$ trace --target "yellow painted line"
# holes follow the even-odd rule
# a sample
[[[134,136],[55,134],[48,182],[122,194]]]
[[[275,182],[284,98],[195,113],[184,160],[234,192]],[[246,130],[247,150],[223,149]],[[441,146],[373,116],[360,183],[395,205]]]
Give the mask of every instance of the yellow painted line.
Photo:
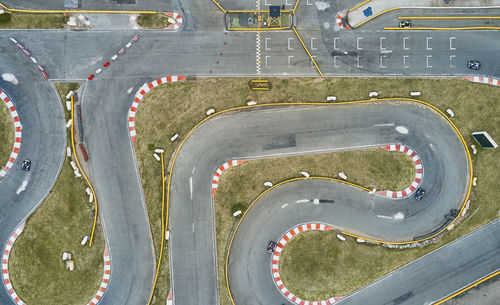
[[[384,27],[384,30],[442,30],[446,31],[463,30],[500,30],[500,27],[492,27],[478,26],[476,27],[461,27],[457,28],[439,27],[413,27],[409,28],[391,27]]]
[[[479,280],[468,286],[449,296],[433,304],[433,305],[437,305],[441,304],[470,289],[480,284],[485,281],[494,277],[498,275],[500,275],[500,271],[498,271],[494,273]]]
[[[227,13],[269,13],[269,10],[228,10]],[[280,10],[281,13],[292,13],[292,11],[288,10]]]
[[[295,28],[295,27],[292,26],[292,28],[300,42],[308,55],[319,73],[323,79],[324,76],[319,67],[310,53]]]
[[[397,8],[392,8],[377,14],[369,18],[355,26],[353,26],[353,28],[357,28],[362,25],[371,20],[381,15],[392,11],[402,9],[399,7],[395,7]]]
[[[296,2],[293,9],[292,14],[295,14],[295,12],[298,6],[300,0],[296,0]]]
[[[350,12],[369,2],[372,0],[367,0],[363,2],[348,10]]]
[[[3,3],[0,2],[0,6],[4,9],[8,11],[14,12],[33,13],[97,13],[120,14],[128,14],[132,13],[145,14],[154,14],[158,12],[156,11],[124,11],[102,10],[38,10],[18,9],[10,8],[6,7]]]
[[[269,91],[269,88],[251,88],[252,90],[261,91]]]
[[[270,81],[268,80],[251,80],[252,83],[267,83]]]
[[[274,31],[285,30],[290,29],[290,27],[286,27],[272,28],[243,28],[239,29],[231,28],[228,27],[228,30],[233,31]]]
[[[73,150],[73,154],[74,156],[79,169],[84,178],[91,189],[94,199],[95,210],[93,223],[91,235],[89,243],[89,247],[91,247],[95,230],[98,212],[97,198],[93,187],[86,175],[79,161],[75,147],[74,134],[74,99],[72,95],[71,97],[71,121],[72,119],[71,126],[71,141]]]
[[[162,151],[161,156],[161,170],[162,192],[162,214],[161,218],[162,224],[161,222],[162,227],[161,244],[160,253],[157,267],[156,271],[153,285],[147,305],[150,305],[154,292],[158,277],[160,270],[162,259],[164,246],[165,234],[166,229],[168,225],[168,201],[167,204],[167,210],[166,221],[165,218],[165,184],[164,161],[164,154]]]
[[[225,13],[227,12],[216,0],[212,0],[219,8],[220,9]]]
[[[423,16],[419,17],[397,17],[398,20],[410,19],[414,20],[421,19],[500,19],[500,16]]]

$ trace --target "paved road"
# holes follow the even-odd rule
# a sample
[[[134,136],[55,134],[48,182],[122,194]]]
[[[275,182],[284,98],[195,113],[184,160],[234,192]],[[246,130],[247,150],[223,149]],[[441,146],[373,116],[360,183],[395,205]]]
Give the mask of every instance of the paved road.
[[[17,86],[0,79],[0,89],[10,97],[16,108],[22,124],[22,140],[20,152],[14,166],[0,182],[0,243],[2,250],[8,239],[17,226],[33,212],[48,194],[59,174],[64,158],[66,143],[66,135],[64,115],[62,105],[50,83],[42,77],[40,73],[27,57],[19,50],[12,52],[12,45],[0,44],[0,73],[13,73],[19,81]],[[2,287],[0,291],[0,304],[11,304],[10,297],[5,289],[2,281]],[[32,163],[31,171],[27,172],[21,169],[21,164],[24,159],[30,159]],[[18,194],[15,192],[26,182],[26,189]]]

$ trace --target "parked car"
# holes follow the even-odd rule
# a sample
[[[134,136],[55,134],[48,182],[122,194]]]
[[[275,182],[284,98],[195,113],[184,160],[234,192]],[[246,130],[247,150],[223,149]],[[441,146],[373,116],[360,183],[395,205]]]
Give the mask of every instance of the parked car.
[[[277,246],[277,243],[273,241],[269,241],[267,248],[267,252],[273,254]]]
[[[467,66],[469,69],[478,70],[479,70],[481,65],[480,61],[476,60],[470,60],[467,62]]]
[[[401,22],[400,20],[399,27],[402,28],[409,28],[413,25],[412,24],[410,20],[402,20]]]
[[[421,200],[423,197],[425,193],[425,190],[421,188],[418,188],[415,193],[415,199],[417,200]]]
[[[23,161],[22,165],[22,169],[26,171],[29,171],[31,167],[31,161],[28,159],[27,159]]]

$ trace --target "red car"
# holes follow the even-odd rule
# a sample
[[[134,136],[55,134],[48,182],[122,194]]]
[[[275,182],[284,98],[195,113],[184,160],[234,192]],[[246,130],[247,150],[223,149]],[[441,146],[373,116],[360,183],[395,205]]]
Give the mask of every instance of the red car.
[[[110,64],[110,62],[105,62],[103,65],[103,67],[108,67]]]
[[[92,80],[94,78],[94,74],[91,74],[88,78],[88,80]]]
[[[48,74],[44,71],[42,71],[43,76],[47,79],[48,79]]]

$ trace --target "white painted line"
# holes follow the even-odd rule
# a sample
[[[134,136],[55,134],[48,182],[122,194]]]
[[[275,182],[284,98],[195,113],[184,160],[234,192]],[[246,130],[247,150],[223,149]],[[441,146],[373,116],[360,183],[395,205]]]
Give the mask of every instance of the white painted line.
[[[360,46],[360,40],[364,39],[361,37],[357,37],[357,50],[363,50]]]
[[[264,4],[265,2],[265,5],[269,6],[270,4],[266,1],[268,0],[265,0]]]
[[[380,58],[380,68],[386,68],[385,64],[384,66],[383,63],[383,58],[385,58],[385,55],[381,55]]]
[[[380,37],[380,50],[385,50],[385,47],[383,47],[383,40],[387,39],[385,38],[387,37]]]
[[[392,216],[378,215],[377,214],[377,218],[385,219],[389,219],[391,220],[394,218]]]
[[[314,66],[313,62],[314,61],[310,60],[310,65],[312,69]],[[314,59],[318,56],[315,55],[310,56]]]
[[[310,3],[309,0],[307,0],[306,3],[307,5],[312,6],[313,4],[314,3]]]
[[[266,68],[269,68],[268,62],[268,58],[272,57],[270,55],[266,55],[265,58],[265,64]]]
[[[360,56],[357,56],[357,68],[361,68],[364,67],[360,65]]]
[[[406,41],[407,39],[408,41],[409,37],[403,37],[403,49],[406,50],[410,50],[408,49],[410,48],[406,47]]]
[[[455,46],[454,48],[453,45],[453,41],[457,38],[455,37],[450,37],[449,43],[450,45],[450,50],[456,50]]]
[[[192,175],[189,179],[190,187],[190,197],[192,201],[193,198],[193,181],[192,183],[193,178]]]
[[[310,201],[311,200],[305,199],[299,199],[301,200],[297,200],[296,203],[306,203]]]
[[[406,64],[408,57],[409,59],[409,55],[404,55],[403,58],[403,67],[405,68],[409,68],[409,64],[408,66],[407,63]]]
[[[288,56],[288,68],[291,68],[291,58],[295,57],[293,56]]]
[[[268,48],[268,40],[272,39],[270,38],[265,38],[265,49],[266,51],[270,51],[271,49],[272,48]]]
[[[314,37],[312,37],[311,40],[311,48],[310,46],[311,50],[317,50],[314,46],[314,40],[318,39]]]
[[[432,55],[428,55],[426,56],[427,64],[427,68],[432,68],[432,65],[429,64],[429,59],[432,58]]]
[[[195,231],[194,227],[194,223],[192,223],[192,230],[193,234]]]
[[[382,145],[380,142],[379,144],[369,145],[364,145],[347,147],[343,147],[340,149],[323,149],[304,151],[301,152],[301,155],[324,152],[328,152],[354,150],[358,150],[368,148],[378,147]],[[266,157],[266,158],[278,156],[297,155],[297,153],[293,152],[289,152],[291,153],[285,153],[267,154],[263,155],[247,156],[243,156],[236,158],[239,159],[255,159],[259,158],[260,159]]]
[[[334,56],[334,68],[339,68],[339,66],[337,64],[337,57],[339,56]]]
[[[340,37],[334,37],[334,41],[333,48],[335,50],[340,50],[336,47],[336,43],[339,38]]]
[[[287,207],[288,206],[287,202],[285,205],[284,203],[281,207],[282,209]]]
[[[290,43],[290,41],[294,39],[295,38],[291,37],[289,38],[288,39],[288,49],[289,51],[293,51],[293,48],[291,48]]]
[[[286,0],[285,3],[285,5],[292,5],[287,1],[289,0]]]
[[[456,56],[457,55],[450,55],[450,68],[456,68],[456,66],[451,63],[454,59]]]
[[[432,40],[432,37],[427,37],[426,40],[426,49],[428,50],[432,50],[432,47],[429,46],[429,41]]]
[[[193,167],[192,172],[193,175],[195,171],[195,167]]]
[[[385,123],[383,124],[376,124],[373,126],[377,127],[390,126],[395,126],[395,123]]]

